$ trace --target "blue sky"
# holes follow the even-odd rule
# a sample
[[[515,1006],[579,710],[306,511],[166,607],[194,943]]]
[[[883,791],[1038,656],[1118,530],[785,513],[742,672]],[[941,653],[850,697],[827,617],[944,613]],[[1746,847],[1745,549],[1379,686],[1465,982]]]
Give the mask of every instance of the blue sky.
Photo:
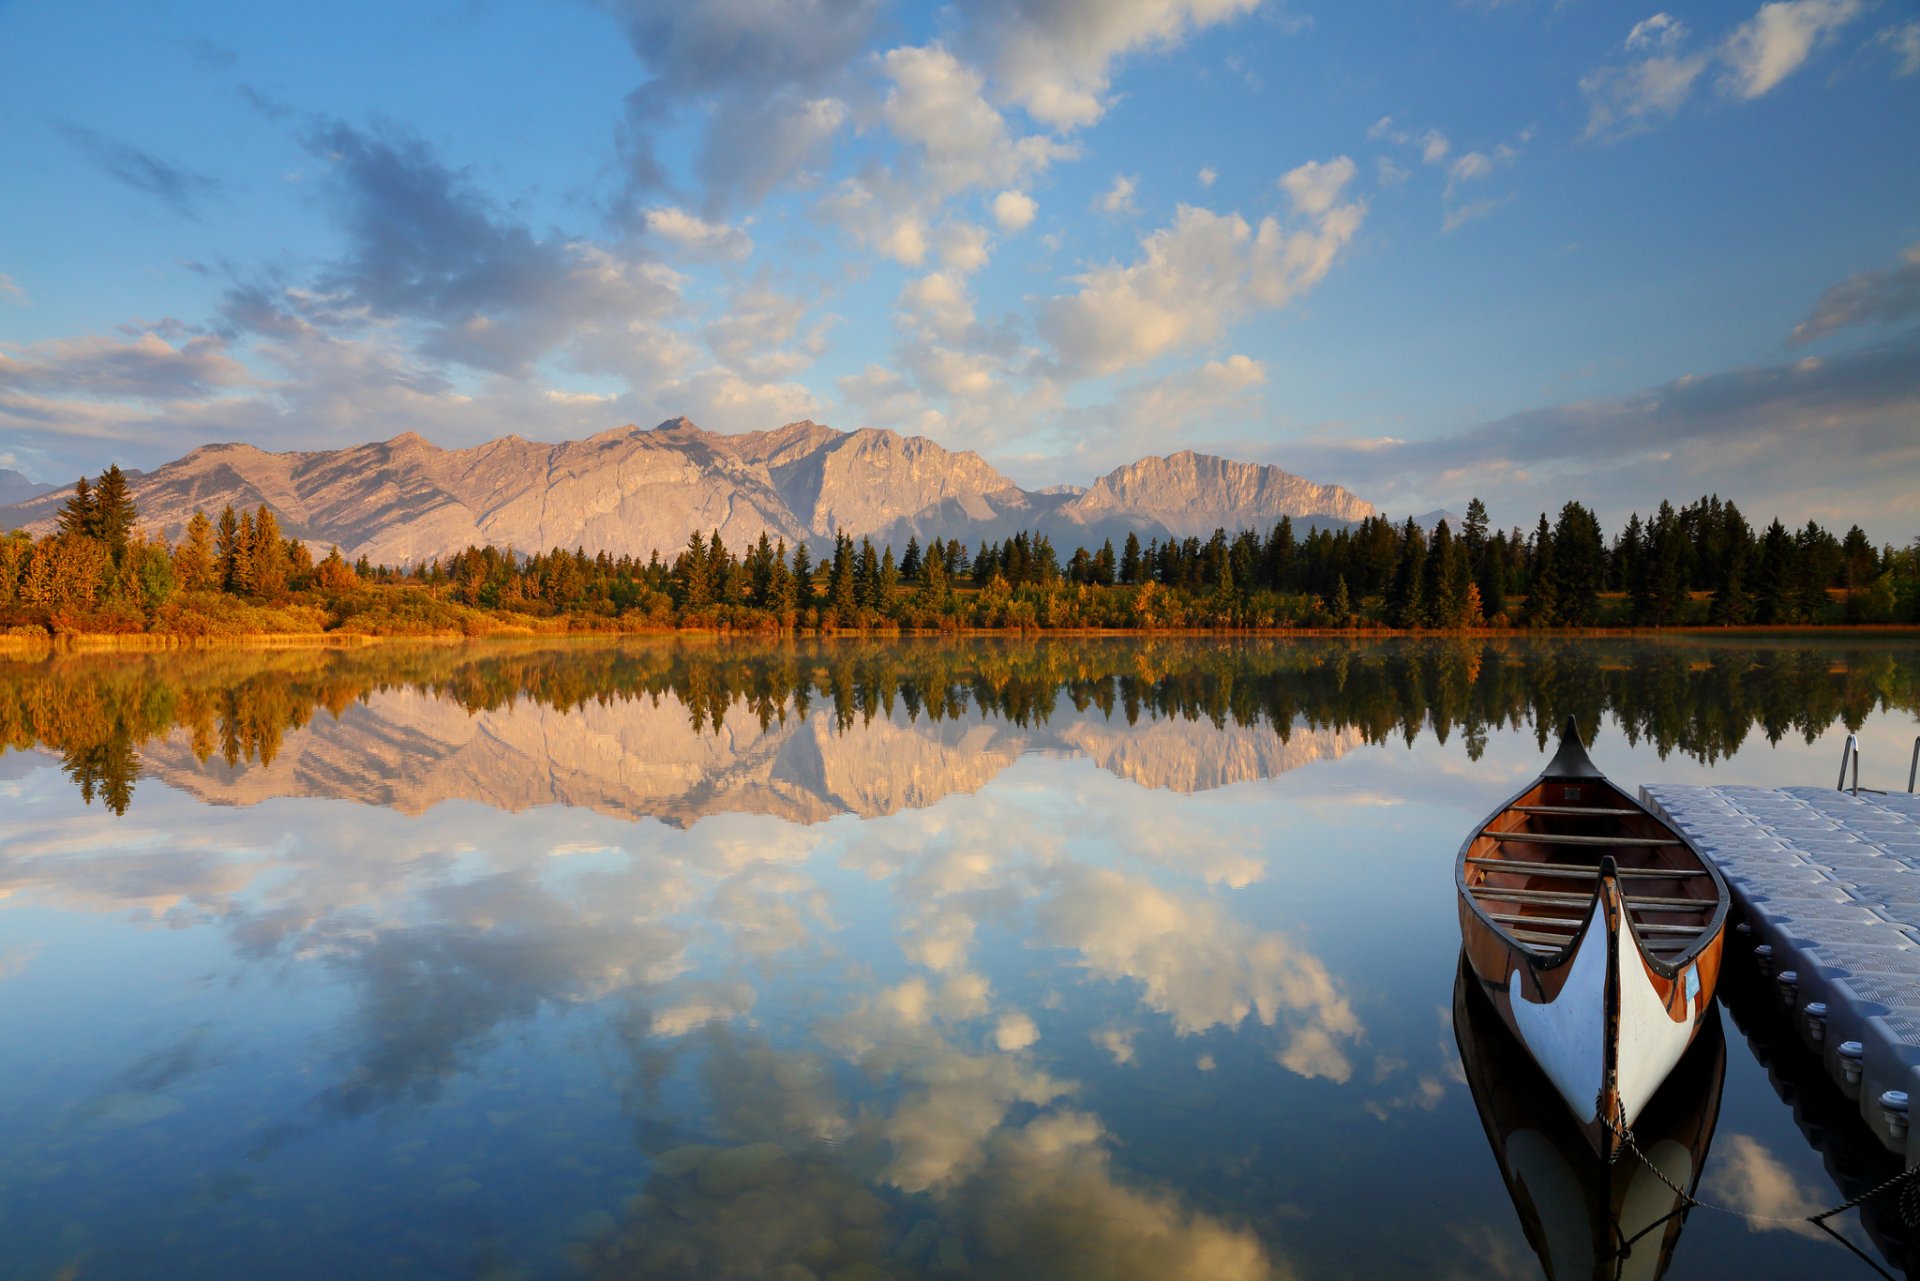
[[[1301,0],[997,0],[951,8],[821,0],[417,4],[1,4],[0,465],[56,482],[113,462],[147,468],[215,439],[314,449],[417,432],[452,447],[509,433],[554,440],[679,415],[730,432],[802,419],[920,433],[984,455],[1024,485],[1081,482],[1133,458],[1188,447],[1277,464],[1407,513],[1484,497],[1504,524],[1582,497],[1615,527],[1632,511],[1717,490],[1759,517],[1862,523],[1876,539],[1904,542],[1920,532],[1920,15],[1910,0],[1809,0],[1635,8],[1589,0],[1317,5]]]

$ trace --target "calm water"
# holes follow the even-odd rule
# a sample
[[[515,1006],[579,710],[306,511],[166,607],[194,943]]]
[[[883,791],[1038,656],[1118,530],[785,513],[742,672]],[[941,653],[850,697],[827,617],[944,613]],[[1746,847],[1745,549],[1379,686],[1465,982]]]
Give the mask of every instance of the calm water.
[[[898,1278],[1532,1277],[1540,1274],[1467,1087],[1451,1015],[1458,942],[1451,862],[1465,831],[1542,765],[1547,727],[1576,714],[1615,780],[1831,784],[1846,732],[1859,730],[1869,785],[1902,786],[1920,704],[1920,647],[1893,644],[1076,642],[514,647],[68,658],[0,669],[0,1276]],[[1843,1199],[1827,1167],[1877,1168],[1759,1020],[1727,1017],[1725,1084],[1702,1195],[1769,1215],[1799,1214]],[[1700,1211],[1685,1223],[1669,1277],[1873,1276],[1832,1242]],[[1847,1215],[1846,1231],[1876,1260],[1894,1247]]]

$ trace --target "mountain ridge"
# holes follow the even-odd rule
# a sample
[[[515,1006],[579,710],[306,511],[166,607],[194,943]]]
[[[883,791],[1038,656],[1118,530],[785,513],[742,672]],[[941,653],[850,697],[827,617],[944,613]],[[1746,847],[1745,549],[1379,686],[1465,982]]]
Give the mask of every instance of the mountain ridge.
[[[1137,533],[1142,539],[1205,536],[1215,528],[1266,528],[1284,515],[1306,525],[1343,526],[1375,513],[1373,505],[1337,486],[1317,484],[1270,465],[1239,462],[1187,450],[1118,467],[1089,485],[1023,490],[974,451],[950,451],[931,439],[872,428],[844,431],[807,420],[735,435],[708,432],[681,416],[647,429],[626,425],[576,440],[543,443],[513,435],[448,450],[412,432],[333,450],[270,452],[238,441],[207,444],[133,479],[131,490],[144,526],[177,541],[195,510],[271,508],[288,536],[380,563],[410,564],[486,543],[529,551],[557,547],[671,557],[693,531],[715,530],[735,549],[766,535],[822,550],[840,533],[901,546],[910,538],[1002,539],[1021,529],[1037,530],[1066,547]],[[56,490],[0,506],[0,528],[51,531],[66,491]]]

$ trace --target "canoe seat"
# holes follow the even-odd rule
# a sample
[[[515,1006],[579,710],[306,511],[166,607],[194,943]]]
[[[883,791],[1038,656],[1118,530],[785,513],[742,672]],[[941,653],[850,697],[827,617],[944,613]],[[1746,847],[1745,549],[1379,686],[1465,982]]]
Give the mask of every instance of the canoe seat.
[[[1509,902],[1573,906],[1584,906],[1592,901],[1593,896],[1588,893],[1541,890],[1506,889],[1482,885],[1467,887],[1475,899]],[[1651,910],[1710,910],[1716,906],[1715,901],[1675,896],[1625,895],[1624,900],[1627,907]]]
[[[1466,860],[1468,864],[1525,875],[1536,875],[1559,878],[1597,879],[1598,865],[1569,864],[1469,856]],[[1710,876],[1705,869],[1641,869],[1620,866],[1617,871],[1621,878],[1702,878]]]
[[[1507,812],[1573,816],[1624,817],[1646,817],[1645,812],[1636,809],[1540,805],[1515,805]]]
[[[1492,919],[1505,925],[1520,925],[1559,928],[1575,930],[1582,924],[1581,920],[1556,917],[1532,917],[1514,913],[1491,912]],[[1702,927],[1695,925],[1671,925],[1634,921],[1635,927],[1642,933],[1648,933],[1691,936],[1699,933]]]
[[[1483,835],[1501,842],[1548,844],[1571,846],[1681,846],[1683,842],[1675,838],[1620,836],[1592,836],[1496,831],[1488,830]]]

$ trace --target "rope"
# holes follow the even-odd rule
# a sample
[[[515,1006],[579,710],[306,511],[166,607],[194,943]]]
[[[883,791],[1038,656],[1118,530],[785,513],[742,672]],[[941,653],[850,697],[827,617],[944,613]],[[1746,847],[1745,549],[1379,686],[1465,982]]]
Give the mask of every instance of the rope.
[[[1655,1228],[1696,1208],[1711,1210],[1759,1224],[1788,1225],[1810,1224],[1866,1261],[1884,1276],[1889,1275],[1850,1242],[1833,1230],[1826,1220],[1864,1204],[1884,1192],[1913,1180],[1920,1172],[1920,1166],[1909,1167],[1872,1188],[1840,1204],[1814,1215],[1804,1216],[1765,1216],[1701,1200],[1677,1184],[1640,1149],[1630,1128],[1625,1125],[1623,1109],[1618,1120],[1610,1118],[1605,1122],[1625,1148],[1681,1200],[1681,1207],[1661,1217],[1621,1243],[1614,1257],[1626,1257],[1632,1245]]]

